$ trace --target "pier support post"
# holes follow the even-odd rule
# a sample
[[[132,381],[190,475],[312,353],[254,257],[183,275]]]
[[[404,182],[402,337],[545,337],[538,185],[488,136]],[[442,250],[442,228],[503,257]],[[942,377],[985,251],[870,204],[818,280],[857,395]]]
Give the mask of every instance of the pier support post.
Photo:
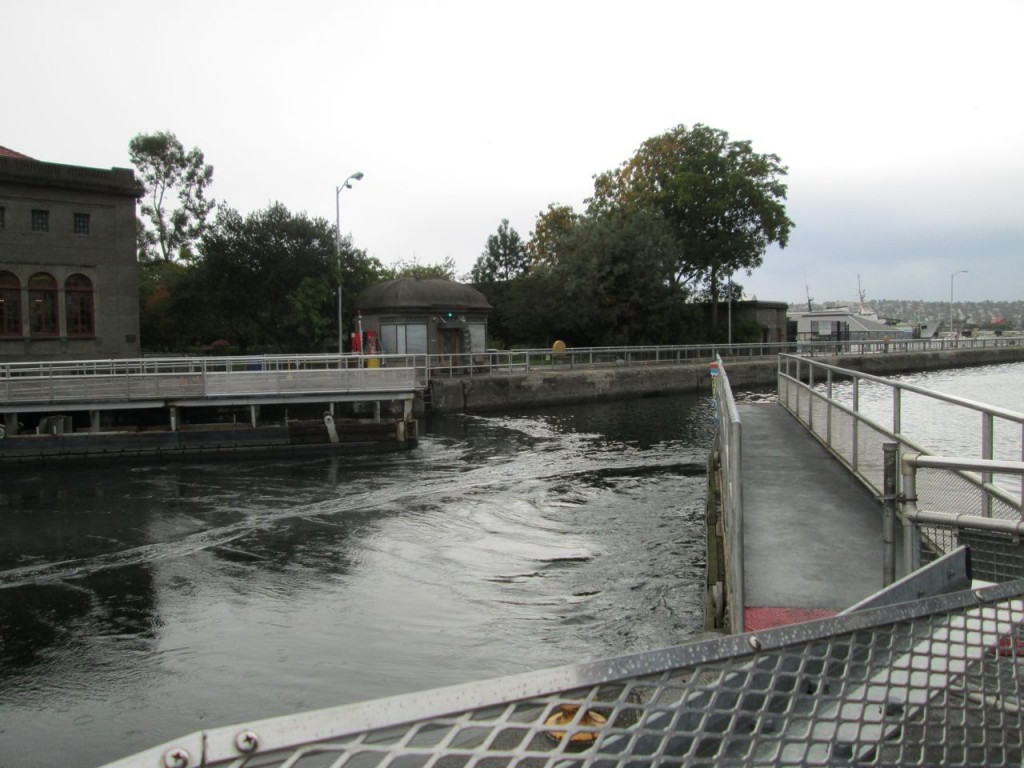
[[[378,400],[374,402],[374,423],[380,423],[381,419],[381,402]]]
[[[177,406],[172,406],[169,408],[170,420],[170,426],[171,432],[177,432],[179,429],[179,415]]]
[[[90,432],[96,433],[101,431],[101,425],[100,410],[90,410],[89,414],[90,418]]]
[[[4,415],[4,422],[6,434],[8,436],[14,436],[18,434],[18,412],[6,412]]]
[[[260,406],[256,404],[252,404],[254,405],[250,405],[250,420],[252,428],[256,429],[258,425]]]
[[[894,442],[885,442],[883,446],[884,457],[883,468],[883,586],[887,587],[896,581],[896,551],[895,528],[897,495],[898,459],[898,444]]]

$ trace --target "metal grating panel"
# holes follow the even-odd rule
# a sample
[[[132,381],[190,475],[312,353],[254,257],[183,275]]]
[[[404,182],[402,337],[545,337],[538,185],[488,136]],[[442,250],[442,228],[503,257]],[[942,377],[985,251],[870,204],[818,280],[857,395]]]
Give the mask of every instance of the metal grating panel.
[[[291,768],[636,768],[643,766],[864,765],[919,765],[986,766],[1022,763],[1021,709],[1024,582],[1015,582],[744,635],[726,637],[654,652],[199,733],[115,764],[125,766],[275,766]]]

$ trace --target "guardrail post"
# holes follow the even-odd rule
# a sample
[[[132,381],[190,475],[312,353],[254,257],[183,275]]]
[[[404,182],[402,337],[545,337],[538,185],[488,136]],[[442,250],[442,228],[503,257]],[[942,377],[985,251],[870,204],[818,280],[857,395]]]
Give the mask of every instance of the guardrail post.
[[[994,458],[994,416],[990,413],[982,413],[982,450],[981,459],[989,460]],[[982,503],[982,516],[992,517],[992,497],[987,490],[983,490]],[[982,472],[981,477],[984,488],[993,482],[993,472]]]
[[[828,368],[827,375],[827,398],[825,403],[826,411],[826,445],[832,448],[832,424],[833,420],[832,416],[833,408],[833,381],[832,370]]]
[[[911,514],[917,510],[916,480],[916,473],[917,469],[914,460],[918,454],[904,456],[901,463],[901,471],[903,479],[903,493],[900,501],[903,508],[902,521],[903,526],[904,564],[905,570],[908,574],[920,568],[920,532],[917,525],[911,518]]]
[[[897,497],[898,455],[898,444],[894,442],[885,442],[883,446],[883,575],[883,586],[889,586],[896,581],[895,532],[896,507]]]
[[[851,464],[855,472],[858,468],[859,438],[859,422],[860,418],[859,405],[859,385],[860,379],[855,377],[852,383],[852,408],[854,415],[851,426],[852,435],[851,456]]]

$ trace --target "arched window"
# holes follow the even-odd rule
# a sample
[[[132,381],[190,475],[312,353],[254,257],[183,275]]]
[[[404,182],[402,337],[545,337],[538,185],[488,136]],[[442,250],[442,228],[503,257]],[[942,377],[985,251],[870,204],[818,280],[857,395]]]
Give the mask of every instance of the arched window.
[[[0,273],[0,337],[22,337],[21,307],[21,286],[17,276],[10,272],[4,271]]]
[[[93,284],[89,278],[81,274],[74,274],[67,278],[65,285],[65,306],[68,337],[93,337],[95,333],[94,304]]]
[[[45,273],[37,273],[30,278],[28,285],[29,317],[30,321],[30,335],[34,337],[51,337],[59,335],[58,307],[58,286],[54,277]]]

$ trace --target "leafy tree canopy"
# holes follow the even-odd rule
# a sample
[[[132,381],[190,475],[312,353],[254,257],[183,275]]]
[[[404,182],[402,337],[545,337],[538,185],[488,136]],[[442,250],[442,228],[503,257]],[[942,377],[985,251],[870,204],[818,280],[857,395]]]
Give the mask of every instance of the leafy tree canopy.
[[[533,268],[554,265],[558,259],[558,245],[560,240],[569,234],[580,222],[580,216],[570,206],[552,203],[547,210],[538,214],[534,230],[526,247]]]
[[[384,269],[382,279],[398,279],[403,278],[456,280],[456,266],[453,257],[446,257],[442,262],[435,264],[420,264],[414,257],[411,261],[399,260],[393,267]]]
[[[508,219],[503,219],[498,228],[497,233],[489,236],[486,242],[485,249],[472,268],[471,277],[473,282],[479,284],[510,280],[526,272],[529,266],[529,259],[525,245],[517,231],[510,226]]]
[[[203,152],[196,147],[186,152],[176,135],[167,131],[152,134],[138,134],[129,142],[129,156],[145,189],[144,201],[140,208],[141,216],[148,220],[149,225],[140,217],[137,229],[137,241],[140,260],[145,261],[159,258],[165,261],[180,260],[187,261],[195,257],[195,245],[202,235],[208,217],[216,203],[205,198],[206,189],[212,181],[213,167],[205,163]]]
[[[667,222],[676,241],[674,258],[666,262],[664,277],[672,287],[688,284],[702,287],[711,300],[717,302],[720,284],[737,270],[749,271],[761,265],[766,248],[771,244],[786,245],[793,223],[787,216],[784,204],[787,189],[783,181],[787,171],[776,155],[754,153],[749,141],[730,141],[727,132],[696,123],[691,130],[682,125],[644,142],[634,155],[617,169],[596,176],[594,196],[587,201],[589,216],[602,216],[616,209],[654,212]]]
[[[311,219],[304,214],[291,214],[284,205],[278,203],[244,217],[233,209],[222,207],[202,241],[202,256],[197,265],[198,298],[203,300],[209,320],[208,333],[230,340],[244,350],[254,345],[280,352],[324,351],[337,336],[336,293],[339,281],[346,295],[352,296],[380,279],[380,264],[352,246],[350,238],[340,241],[340,260],[336,251],[335,233],[330,223],[321,218]]]

